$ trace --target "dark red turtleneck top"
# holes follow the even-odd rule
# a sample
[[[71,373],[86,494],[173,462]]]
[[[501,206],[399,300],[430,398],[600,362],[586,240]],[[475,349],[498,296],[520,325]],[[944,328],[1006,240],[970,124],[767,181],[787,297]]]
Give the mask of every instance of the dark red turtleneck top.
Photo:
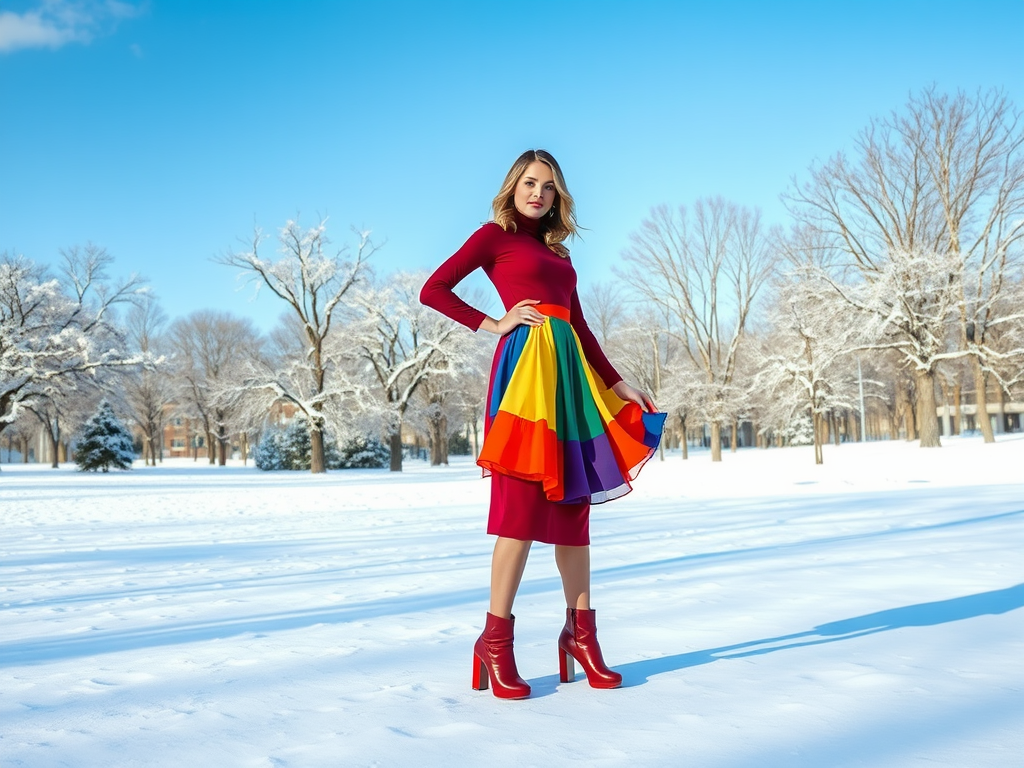
[[[453,292],[453,288],[473,270],[482,268],[496,288],[507,311],[520,301],[530,299],[566,307],[570,310],[570,322],[580,340],[586,358],[608,388],[622,379],[608,360],[585,320],[576,291],[577,276],[569,259],[560,257],[543,243],[539,235],[539,221],[524,216],[516,211],[516,232],[507,232],[494,222],[486,223],[472,235],[463,246],[433,273],[421,290],[420,301],[474,331],[478,330],[486,315],[465,302]]]

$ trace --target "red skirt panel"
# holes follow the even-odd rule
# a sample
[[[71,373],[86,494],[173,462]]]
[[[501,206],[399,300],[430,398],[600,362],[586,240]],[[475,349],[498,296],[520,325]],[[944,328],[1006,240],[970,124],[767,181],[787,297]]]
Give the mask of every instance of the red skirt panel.
[[[557,503],[548,500],[541,483],[494,472],[491,476],[491,496],[487,532],[493,535],[527,541],[538,541],[550,544],[573,546],[589,546],[589,525],[590,501],[586,500],[570,503]]]

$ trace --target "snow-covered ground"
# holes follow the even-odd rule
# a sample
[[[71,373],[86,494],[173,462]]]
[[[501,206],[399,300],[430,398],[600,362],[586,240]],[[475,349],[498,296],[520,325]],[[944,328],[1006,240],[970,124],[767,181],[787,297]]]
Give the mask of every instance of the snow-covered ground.
[[[488,485],[467,460],[439,470],[409,461],[406,472],[348,471],[316,476],[181,462],[109,475],[3,464],[0,486],[0,766],[541,766],[692,766],[703,768],[946,766],[1024,766],[1024,439],[1009,437],[993,446],[965,437],[932,451],[899,442],[826,447],[826,465],[814,467],[809,449],[742,451],[713,466],[705,454],[650,462],[630,496],[595,509],[592,522],[595,603],[606,658],[625,676],[624,688],[607,692],[558,682],[555,642],[565,612],[550,547],[536,544],[516,606],[518,667],[535,689],[532,699],[510,703],[470,689],[471,647],[485,616],[491,539],[482,532]]]

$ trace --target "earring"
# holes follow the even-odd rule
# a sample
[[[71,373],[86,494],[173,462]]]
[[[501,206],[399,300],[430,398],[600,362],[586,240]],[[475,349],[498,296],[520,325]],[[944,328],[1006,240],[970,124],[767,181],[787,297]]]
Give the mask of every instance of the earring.
[[[550,209],[548,216],[553,218],[555,215],[556,210],[554,206]]]

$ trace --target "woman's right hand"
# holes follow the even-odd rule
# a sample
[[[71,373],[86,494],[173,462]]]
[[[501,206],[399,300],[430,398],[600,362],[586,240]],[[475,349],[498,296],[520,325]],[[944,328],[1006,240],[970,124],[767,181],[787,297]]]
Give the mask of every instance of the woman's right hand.
[[[526,299],[515,304],[501,319],[496,321],[489,317],[481,324],[481,328],[500,335],[505,335],[520,325],[526,325],[534,327],[542,325],[546,317],[533,306],[540,304],[540,300]]]

